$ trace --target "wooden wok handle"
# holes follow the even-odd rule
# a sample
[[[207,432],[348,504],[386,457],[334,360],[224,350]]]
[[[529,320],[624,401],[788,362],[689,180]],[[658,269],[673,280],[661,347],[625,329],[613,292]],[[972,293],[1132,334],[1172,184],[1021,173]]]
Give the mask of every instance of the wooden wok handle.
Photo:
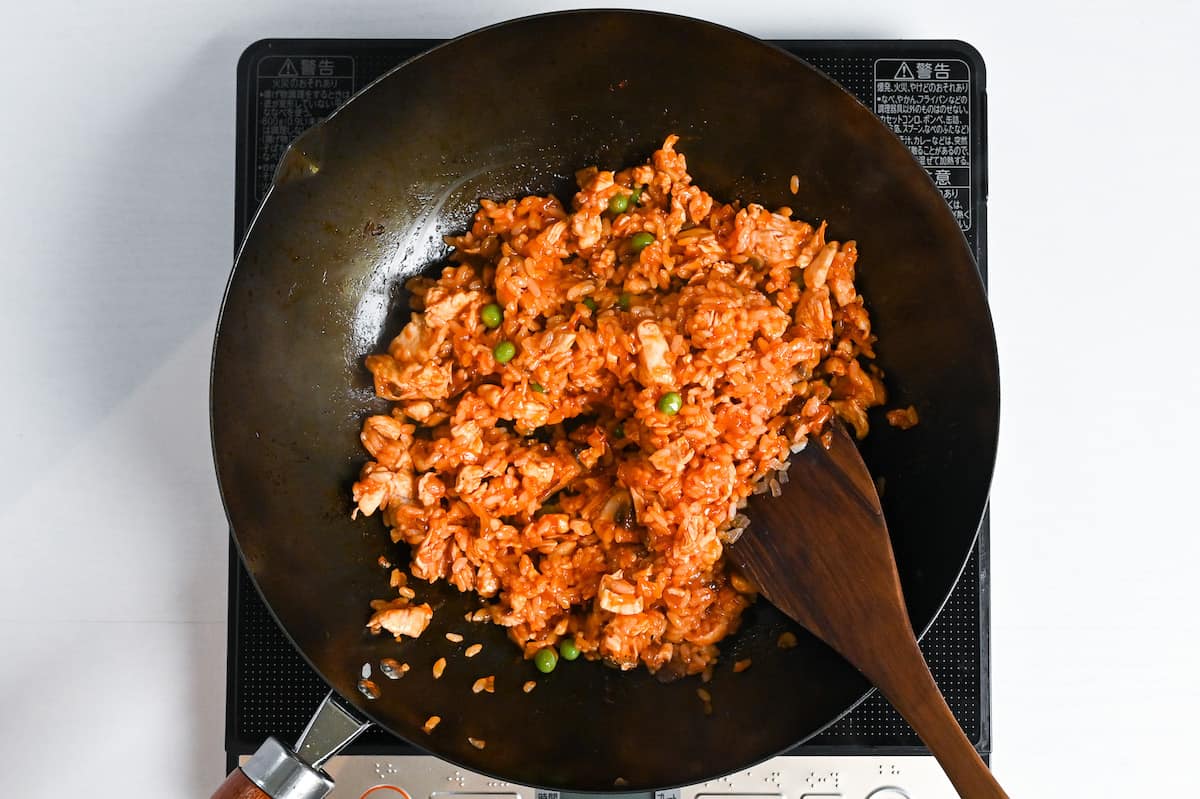
[[[307,764],[293,751],[274,738],[269,738],[242,766],[233,770],[210,799],[324,799],[331,791],[334,786],[333,780],[325,773]]]
[[[211,799],[272,799],[268,795],[255,785],[244,773],[240,768],[235,768],[216,791],[212,795]]]

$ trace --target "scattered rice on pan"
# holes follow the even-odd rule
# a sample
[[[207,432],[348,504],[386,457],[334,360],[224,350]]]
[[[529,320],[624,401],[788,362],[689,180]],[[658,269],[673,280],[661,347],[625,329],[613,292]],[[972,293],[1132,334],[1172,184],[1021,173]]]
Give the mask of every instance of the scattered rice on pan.
[[[482,202],[469,232],[448,240],[454,250],[441,274],[409,281],[412,317],[384,352],[366,358],[378,396],[396,403],[391,413],[365,419],[360,439],[372,457],[352,489],[357,513],[381,513],[394,541],[411,546],[410,575],[424,581],[444,580],[489,602],[474,616],[503,626],[528,657],[568,637],[585,656],[628,669],[643,664],[668,676],[703,673],[717,657],[716,643],[736,629],[755,592],[745,581],[732,581],[722,551],[750,522],[740,511],[751,492],[779,493],[788,458],[840,416],[861,438],[868,433],[867,410],[886,401],[881,372],[875,367],[870,318],[855,287],[856,244],[829,240],[826,229],[752,203],[721,203],[693,183],[671,135],[648,163],[614,172],[589,167],[576,174],[579,190],[567,206],[553,196]],[[402,599],[377,606],[371,629],[395,631],[380,615],[404,608]],[[410,630],[426,619],[396,618]]]
[[[915,407],[911,405],[905,408],[890,410],[886,413],[886,418],[889,424],[900,429],[909,429],[915,426],[919,423],[919,418]]]

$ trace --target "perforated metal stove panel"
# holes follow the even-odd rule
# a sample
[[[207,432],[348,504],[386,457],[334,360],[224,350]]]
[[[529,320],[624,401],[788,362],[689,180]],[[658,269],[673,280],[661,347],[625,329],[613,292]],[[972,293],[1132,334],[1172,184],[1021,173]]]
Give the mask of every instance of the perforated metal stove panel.
[[[839,42],[778,42],[832,76],[893,127],[924,163],[956,214],[986,278],[986,112],[982,63],[973,49],[961,42],[843,41]],[[239,64],[236,241],[240,240],[269,182],[278,158],[292,138],[386,70],[437,43],[423,40],[266,40],[249,47]],[[231,766],[239,755],[251,753],[269,734],[292,741],[328,689],[289,644],[256,593],[231,548],[229,659],[226,746]],[[922,649],[956,717],[982,752],[991,751],[988,651],[988,524],[985,518],[978,545],[945,608],[922,639]],[[923,751],[915,734],[882,697],[874,694],[795,754],[898,754]],[[351,746],[349,754],[416,753],[413,748],[374,728]],[[944,129],[935,106],[938,97],[952,97],[964,110],[961,129]]]

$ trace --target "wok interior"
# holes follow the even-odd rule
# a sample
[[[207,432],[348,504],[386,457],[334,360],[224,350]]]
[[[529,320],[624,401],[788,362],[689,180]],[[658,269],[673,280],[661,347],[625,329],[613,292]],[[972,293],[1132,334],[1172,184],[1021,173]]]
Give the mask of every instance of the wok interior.
[[[388,406],[374,397],[362,357],[385,346],[407,320],[405,279],[441,265],[444,235],[465,228],[480,199],[552,192],[569,203],[575,170],[591,164],[611,169],[642,161],[673,131],[697,183],[720,199],[737,198],[793,208],[800,219],[828,220],[832,237],[860,242],[859,285],[872,316],[893,407],[916,403],[923,421],[907,433],[893,430],[877,414],[862,451],[874,475],[886,479],[884,502],[914,627],[924,630],[946,598],[970,550],[987,495],[995,446],[998,393],[993,333],[980,283],[963,237],[921,168],[881,124],[836,85],[792,57],[738,33],[683,18],[628,12],[578,12],[532,18],[484,30],[436,49],[383,78],[308,137],[293,155],[305,164],[272,192],[252,227],[230,283],[218,334],[213,373],[214,446],[223,497],[247,568],[290,638],[330,684],[383,726],[442,757],[513,782],[574,790],[606,790],[620,777],[633,790],[701,781],[766,758],[822,729],[863,695],[868,686],[855,671],[801,630],[796,649],[779,651],[775,639],[793,626],[763,601],[750,610],[739,633],[722,643],[723,658],[710,685],[714,714],[706,718],[694,678],[663,685],[642,670],[623,673],[589,662],[564,663],[551,675],[538,675],[497,627],[462,620],[479,602],[444,584],[414,586],[435,608],[434,620],[422,638],[400,644],[364,630],[370,599],[394,596],[378,555],[403,563],[378,518],[351,521],[348,489],[365,457],[356,437],[363,417]],[[383,696],[370,703],[354,688],[362,665],[387,656],[413,668],[399,682],[377,677]],[[496,694],[471,695],[474,679],[496,676]],[[449,661],[444,678],[434,681],[429,667],[442,655]],[[465,660],[460,651],[474,641],[485,644],[480,656]],[[426,717],[443,717],[433,736],[420,731]],[[754,666],[734,675],[728,665],[747,656]],[[520,685],[536,676],[539,687],[527,696]],[[798,195],[787,190],[791,174],[801,177]],[[487,740],[483,751],[468,745],[467,736]],[[449,630],[467,637],[461,645],[446,641]]]

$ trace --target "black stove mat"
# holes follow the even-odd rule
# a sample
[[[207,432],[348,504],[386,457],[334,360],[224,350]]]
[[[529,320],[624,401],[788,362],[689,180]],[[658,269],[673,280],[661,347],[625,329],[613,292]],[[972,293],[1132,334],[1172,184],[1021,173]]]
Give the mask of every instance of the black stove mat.
[[[831,76],[885,120],[922,160],[958,217],[986,280],[986,100],[983,63],[977,52],[965,43],[953,41],[776,41]],[[433,40],[277,40],[260,40],[245,51],[238,65],[237,156],[235,243],[240,242],[273,174],[278,159],[291,139],[388,69],[438,43]],[[328,687],[294,650],[262,602],[231,545],[229,600],[226,742],[229,769],[239,755],[252,753],[267,736],[295,740]],[[982,754],[991,749],[988,593],[988,520],[985,516],[976,547],[944,609],[921,640],[923,652],[956,717]],[[880,695],[872,695],[794,754],[925,753],[913,730]],[[416,749],[379,729],[372,729],[351,745],[346,754],[418,753]]]

